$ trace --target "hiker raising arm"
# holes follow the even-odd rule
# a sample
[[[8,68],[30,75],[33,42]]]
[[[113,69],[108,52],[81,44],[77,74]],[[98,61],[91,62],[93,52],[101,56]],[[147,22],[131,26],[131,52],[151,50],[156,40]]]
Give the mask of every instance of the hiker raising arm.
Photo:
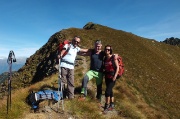
[[[74,83],[74,67],[75,59],[77,55],[77,53],[82,51],[86,52],[89,50],[85,49],[82,49],[78,47],[78,45],[80,42],[80,37],[77,36],[73,38],[71,43],[70,44],[66,44],[64,45],[62,50],[59,56],[57,57],[61,58],[60,66],[61,70],[61,74],[62,82],[63,84],[67,83],[67,95],[66,95],[69,99],[73,99],[74,97],[74,86],[75,88]],[[67,52],[66,53],[66,54],[63,53]],[[65,88],[64,86],[63,88]]]
[[[90,56],[92,51],[92,49],[81,49],[79,53],[78,51],[78,55],[85,56]]]
[[[89,49],[88,52],[85,52],[80,55],[86,56],[90,56],[91,63],[90,64],[90,69],[84,76],[82,80],[81,93],[82,94],[80,98],[79,99],[79,100],[83,100],[86,99],[87,93],[87,85],[90,80],[94,78],[96,79],[97,93],[96,97],[99,102],[101,102],[102,88],[103,72],[102,63],[104,55],[104,52],[100,49],[102,48],[102,44],[100,40],[96,40],[94,44],[94,48],[93,49]]]
[[[90,49],[84,49],[80,48],[79,52],[76,53],[79,55],[80,55],[84,56],[89,55],[90,51]],[[62,58],[63,54],[66,54],[64,53],[68,50],[65,48],[64,47],[58,56],[58,58]]]

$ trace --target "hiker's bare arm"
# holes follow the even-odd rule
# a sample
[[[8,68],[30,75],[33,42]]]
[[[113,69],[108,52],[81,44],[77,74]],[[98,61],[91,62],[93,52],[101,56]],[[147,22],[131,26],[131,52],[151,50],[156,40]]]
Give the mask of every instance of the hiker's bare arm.
[[[81,47],[80,52],[82,52],[86,53],[90,50],[88,49],[82,49]]]
[[[63,54],[67,51],[66,50],[64,47],[60,53],[59,52],[58,58],[62,58]]]
[[[80,52],[78,52],[78,55],[85,56],[90,56],[91,55],[91,51],[93,50],[89,49],[80,49]]]
[[[115,81],[119,71],[118,59],[117,61],[118,55],[116,53],[114,59],[115,59],[116,71],[114,76],[113,81]]]

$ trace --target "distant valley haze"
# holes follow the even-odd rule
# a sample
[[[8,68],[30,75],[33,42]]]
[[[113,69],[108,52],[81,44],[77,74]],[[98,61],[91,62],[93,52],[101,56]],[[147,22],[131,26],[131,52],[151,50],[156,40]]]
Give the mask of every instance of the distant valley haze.
[[[20,57],[16,59],[16,62],[13,62],[12,65],[12,71],[16,71],[20,69],[25,63],[26,61],[26,57]],[[8,72],[9,70],[9,66],[7,62],[7,58],[3,57],[1,57],[0,60],[0,74],[5,73],[3,72]]]

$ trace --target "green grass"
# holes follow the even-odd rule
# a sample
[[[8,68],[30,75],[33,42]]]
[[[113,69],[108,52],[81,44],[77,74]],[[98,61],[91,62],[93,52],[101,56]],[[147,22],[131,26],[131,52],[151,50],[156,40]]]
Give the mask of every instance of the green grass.
[[[54,78],[55,79],[48,79],[47,81],[45,73],[48,71],[47,69],[51,68],[53,64],[48,64],[49,59],[54,60],[55,51],[58,46],[59,42],[64,39],[72,39],[75,35],[81,36],[81,40],[80,47],[87,48],[93,48],[94,44],[94,41],[98,39],[102,40],[103,47],[109,43],[112,47],[114,53],[118,53],[122,56],[125,67],[125,73],[121,79],[117,82],[114,90],[115,92],[115,98],[117,105],[116,109],[120,112],[119,116],[123,117],[136,119],[141,118],[160,118],[164,119],[169,118],[177,119],[180,118],[179,109],[179,102],[180,94],[179,96],[180,62],[180,48],[155,41],[155,40],[143,38],[133,34],[121,30],[117,30],[104,26],[96,24],[92,27],[89,23],[89,30],[85,29],[71,28],[58,32],[51,36],[48,42],[33,55],[27,60],[27,65],[20,69],[17,74],[13,78],[13,88],[21,88],[22,80],[26,73],[27,77],[28,75],[29,80],[37,80],[38,83],[24,89],[19,89],[20,91],[16,91],[13,97],[16,101],[12,103],[15,107],[9,115],[14,118],[20,117],[24,112],[28,110],[28,106],[23,102],[30,87],[38,90],[42,84],[40,83],[51,84],[56,78],[58,74],[53,74]],[[72,109],[68,109],[74,117],[85,118],[89,117],[92,118],[103,118],[103,116],[96,112],[98,109],[94,107],[90,108],[95,104],[93,100],[89,100],[84,103],[80,105],[77,101],[68,102],[67,105],[72,107]],[[83,68],[81,67],[76,67],[75,72],[75,87],[81,87],[81,82],[85,72],[82,71],[84,70],[88,71],[89,67]],[[6,109],[6,100],[0,102],[1,106],[0,107],[1,110],[0,115],[5,119]],[[90,97],[94,95],[95,89],[90,91]],[[85,57],[88,65],[90,60],[89,57]],[[95,88],[95,80],[91,80],[92,84],[93,84]],[[83,66],[84,65],[81,61],[79,66]],[[103,90],[105,90],[105,86],[103,84]],[[21,90],[25,91],[21,94],[20,94]],[[18,111],[18,109],[22,109],[23,111]],[[81,116],[86,114],[88,116]],[[61,40],[57,40],[58,37]],[[48,80],[52,80],[50,83]]]

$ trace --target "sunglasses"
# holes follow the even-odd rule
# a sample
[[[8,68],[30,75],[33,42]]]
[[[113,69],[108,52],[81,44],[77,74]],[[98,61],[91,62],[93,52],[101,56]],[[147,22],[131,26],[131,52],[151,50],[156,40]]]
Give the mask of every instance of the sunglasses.
[[[98,47],[102,47],[99,45],[95,46]]]
[[[110,49],[105,49],[106,51],[110,51]]]
[[[78,44],[81,43],[75,40],[74,41],[74,42]]]

